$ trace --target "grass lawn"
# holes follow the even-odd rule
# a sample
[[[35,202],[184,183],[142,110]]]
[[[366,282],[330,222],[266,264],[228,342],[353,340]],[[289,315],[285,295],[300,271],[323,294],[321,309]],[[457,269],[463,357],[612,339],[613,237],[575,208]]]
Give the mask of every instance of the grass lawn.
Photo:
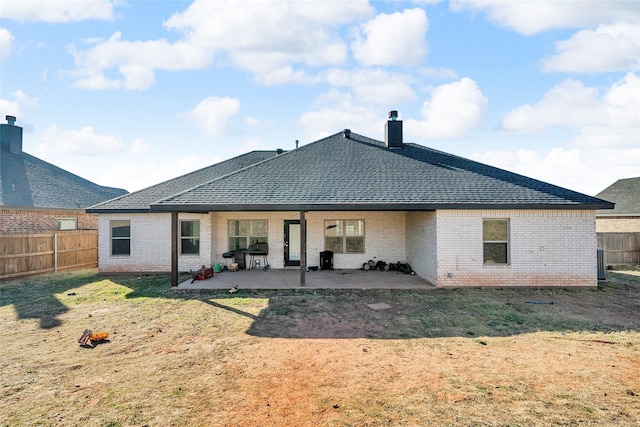
[[[640,276],[631,272],[610,272],[610,279],[596,290],[546,289],[468,289],[415,291],[369,290],[325,290],[240,291],[234,295],[223,291],[192,291],[169,289],[169,275],[100,276],[94,270],[0,283],[0,383],[2,387],[0,418],[1,426],[247,426],[471,426],[640,425]],[[109,332],[109,340],[82,347],[77,342],[85,329]],[[372,310],[370,303],[386,303],[392,308]]]

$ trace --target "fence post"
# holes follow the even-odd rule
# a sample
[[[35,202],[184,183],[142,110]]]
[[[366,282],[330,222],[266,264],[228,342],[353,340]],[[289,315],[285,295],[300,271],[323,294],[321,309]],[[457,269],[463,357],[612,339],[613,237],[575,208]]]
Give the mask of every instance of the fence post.
[[[57,233],[54,233],[53,236],[53,244],[54,268],[54,273],[57,273],[58,268],[57,267],[58,262]]]

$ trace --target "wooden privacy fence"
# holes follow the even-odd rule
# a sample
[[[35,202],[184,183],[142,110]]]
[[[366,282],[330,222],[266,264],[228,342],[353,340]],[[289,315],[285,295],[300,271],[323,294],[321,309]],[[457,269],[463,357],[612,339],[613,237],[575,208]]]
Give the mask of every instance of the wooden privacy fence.
[[[35,274],[85,268],[94,268],[98,266],[98,230],[73,230],[67,231],[24,233],[16,233],[0,234],[0,279],[12,278]]]
[[[604,261],[606,265],[625,264],[640,264],[640,232],[612,232],[610,233],[597,233],[597,241],[598,247],[603,249],[604,253]]]

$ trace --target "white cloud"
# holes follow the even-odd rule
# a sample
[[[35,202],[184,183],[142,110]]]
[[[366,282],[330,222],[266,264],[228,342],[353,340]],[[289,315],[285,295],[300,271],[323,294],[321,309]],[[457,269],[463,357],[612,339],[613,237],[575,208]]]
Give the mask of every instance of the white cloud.
[[[347,58],[347,48],[340,36],[340,26],[369,17],[374,11],[365,0],[344,2],[258,1],[217,2],[196,0],[185,11],[172,15],[164,24],[166,29],[181,34],[182,38],[173,43],[163,39],[143,41],[126,41],[118,31],[106,41],[92,39],[86,42],[92,47],[85,50],[72,47],[76,68],[71,74],[76,79],[73,86],[94,89],[124,88],[129,89],[146,89],[154,83],[154,70],[185,70],[202,69],[210,66],[215,58],[218,65],[236,67],[253,74],[261,84],[309,83],[314,80],[301,70],[295,70],[294,65],[313,67],[342,64]],[[121,76],[120,80],[107,78],[105,73],[114,68]]]
[[[319,96],[315,103],[315,109],[301,115],[299,122],[305,131],[304,135],[306,141],[314,141],[335,133],[341,129],[348,128],[355,132],[365,135],[379,135],[382,139],[382,130],[385,117],[380,117],[380,110],[357,101],[351,93],[340,92],[337,88],[331,90]]]
[[[594,27],[598,25],[625,22],[638,25],[640,21],[640,9],[635,1],[611,1],[605,0],[595,1],[591,0],[575,1],[540,0],[536,1],[475,0],[455,0],[450,3],[450,8],[454,11],[468,10],[485,12],[490,20],[500,25],[513,29],[522,34],[529,35],[552,29],[569,28]]]
[[[349,87],[359,102],[364,102],[373,104],[394,105],[401,103],[409,102],[415,99],[415,94],[409,83],[414,79],[407,75],[399,73],[392,73],[379,69],[369,69],[350,71],[339,69],[332,69],[322,74],[322,78],[333,87]]]
[[[505,114],[502,123],[503,128],[508,130],[527,131],[543,130],[549,126],[555,125],[578,126],[595,118],[598,93],[596,88],[584,86],[581,81],[565,80],[547,92],[536,105],[525,105]]]
[[[107,0],[85,0],[81,1],[73,0],[15,0],[13,1],[4,1],[2,5],[2,12],[3,18],[23,22],[37,22],[60,23],[89,20],[89,19],[100,20],[110,20],[114,18],[113,11],[114,2]]]
[[[554,71],[578,73],[598,73],[616,71],[635,71],[640,70],[640,26],[626,23],[620,23],[612,25],[603,25],[594,30],[583,30],[576,33],[569,39],[556,43],[556,54],[543,60],[543,69],[547,71]]]
[[[264,123],[262,121],[258,119],[251,116],[248,116],[245,120],[245,121],[249,126],[254,127],[260,126]]]
[[[229,123],[231,119],[240,109],[240,100],[227,97],[222,98],[216,97],[207,97],[201,101],[191,110],[184,113],[186,117],[207,133],[214,136],[221,136],[229,133]]]
[[[401,13],[386,14],[382,13],[360,26],[354,34],[355,41],[350,45],[355,57],[360,63],[368,66],[373,65],[403,65],[407,66],[420,64],[426,59],[428,51],[426,40],[426,33],[428,29],[428,19],[424,10],[419,8],[405,10]]]
[[[200,69],[207,67],[213,59],[212,54],[196,46],[182,42],[170,43],[163,39],[150,41],[121,41],[122,33],[116,32],[106,41],[93,40],[85,42],[94,46],[83,51],[71,46],[70,50],[75,58],[75,64],[78,68],[70,74],[77,79],[73,84],[76,87],[91,89],[110,89],[114,88],[137,89],[146,89],[154,83],[154,69],[160,69],[173,71],[177,70]],[[123,78],[119,80],[109,79],[104,76],[104,71],[115,67]]]
[[[91,126],[85,126],[78,130],[64,131],[60,130],[56,125],[52,125],[47,129],[42,138],[45,142],[37,147],[37,151],[40,157],[57,157],[63,155],[101,156],[102,155],[119,151],[123,148],[122,142],[116,137],[112,135],[105,135],[97,134]]]
[[[638,176],[638,166],[640,162],[640,147],[621,150],[601,147],[593,149],[564,148],[556,147],[542,153],[538,153],[528,149],[519,149],[514,151],[494,150],[483,153],[476,153],[469,157],[474,160],[577,191],[594,196],[617,179]]]
[[[540,131],[552,126],[564,126],[578,128],[579,134],[574,143],[583,146],[595,145],[638,146],[640,139],[640,77],[632,73],[628,73],[625,77],[614,84],[601,97],[597,88],[584,86],[581,82],[570,80],[562,82],[547,92],[539,102],[534,105],[525,105],[505,114],[502,125],[506,130],[523,131]]]
[[[436,78],[440,79],[449,80],[457,79],[458,75],[453,69],[447,68],[422,67],[422,68],[417,69],[417,73],[426,77],[432,78]]]
[[[7,115],[15,116],[18,120],[17,124],[24,127],[25,126],[19,122],[25,123],[24,117],[21,117],[25,111],[24,107],[35,108],[39,107],[39,99],[29,96],[21,90],[12,92],[13,100],[4,99],[0,99],[0,118],[5,119],[3,118]]]
[[[14,39],[14,37],[10,31],[5,28],[0,27],[0,60],[5,60],[10,56]]]
[[[134,142],[131,148],[131,152],[134,154],[148,154],[152,152],[151,146],[143,139],[139,138],[137,138]]]
[[[27,94],[20,90],[18,90],[12,93],[12,94],[15,98],[19,104],[29,107],[38,107],[39,105],[39,98],[31,97],[27,95]]]
[[[542,132],[553,126],[563,126],[576,133],[569,141],[569,147],[557,146],[545,153],[522,149],[514,152],[504,151],[495,151],[474,155],[474,159],[589,194],[594,195],[619,178],[637,176],[640,163],[640,77],[628,72],[625,77],[615,83],[602,94],[595,88],[584,86],[581,82],[567,80],[548,91],[537,104],[521,106],[504,116],[503,125],[506,129]],[[555,137],[548,131],[544,136],[545,140]]]
[[[258,118],[251,116],[247,116],[245,120],[245,122],[248,126],[253,127],[261,127],[269,125],[273,125],[276,121],[270,120],[258,119]]]
[[[0,99],[0,119],[5,119],[3,118],[7,115],[16,116],[19,120],[22,113],[20,103],[16,100]]]
[[[301,63],[311,66],[339,64],[346,59],[346,48],[337,30],[338,26],[370,16],[373,11],[366,0],[343,2],[265,1],[250,0],[230,2],[214,2],[203,0],[197,0],[184,12],[173,15],[165,24],[167,28],[181,32],[187,35],[185,39],[194,44],[225,53],[229,61],[243,69],[258,74],[280,69],[294,63]]]
[[[479,128],[482,124],[488,105],[488,101],[474,80],[465,77],[458,81],[436,87],[430,98],[424,102],[421,110],[422,120],[409,119],[405,121],[405,133],[416,139],[420,139],[462,137],[470,131]]]

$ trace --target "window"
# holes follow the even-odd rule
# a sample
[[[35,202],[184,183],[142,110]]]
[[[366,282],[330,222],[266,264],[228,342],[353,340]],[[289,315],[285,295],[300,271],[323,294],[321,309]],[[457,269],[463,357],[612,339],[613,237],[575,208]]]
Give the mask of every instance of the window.
[[[268,241],[268,220],[230,220],[228,223],[228,246],[230,251],[241,249],[246,249],[253,245],[260,244],[266,244]]]
[[[181,250],[181,254],[195,255],[199,254],[200,232],[200,220],[190,220],[188,221],[181,221],[180,234]]]
[[[58,219],[57,220],[57,230],[76,230],[77,228],[77,219],[75,218],[60,218]]]
[[[338,253],[364,253],[364,220],[325,220],[325,250],[329,250]]]
[[[509,235],[509,221],[505,219],[488,220],[488,219],[483,221],[483,259],[485,264],[508,264],[509,260],[509,249],[508,245]]]
[[[115,220],[110,222],[111,228],[111,255],[130,255],[131,228],[129,220]]]

